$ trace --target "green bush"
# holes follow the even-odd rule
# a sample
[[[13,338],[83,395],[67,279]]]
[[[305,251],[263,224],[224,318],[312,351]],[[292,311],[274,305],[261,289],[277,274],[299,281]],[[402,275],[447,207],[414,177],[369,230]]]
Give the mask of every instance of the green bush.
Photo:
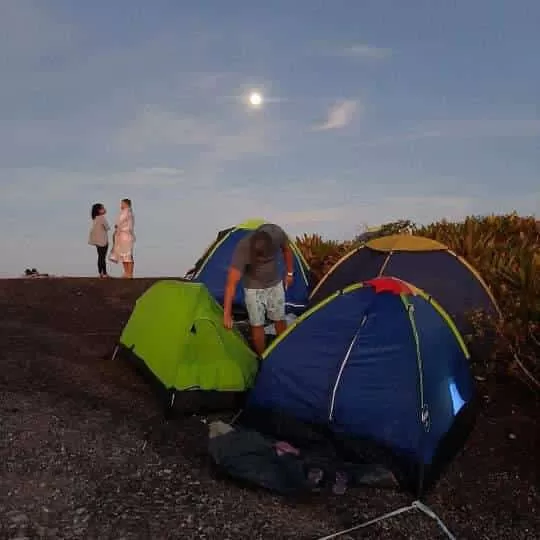
[[[369,238],[407,232],[437,240],[468,261],[483,277],[492,291],[504,315],[504,320],[490,320],[483,314],[473,314],[473,322],[476,329],[476,338],[489,334],[492,343],[491,352],[484,360],[482,368],[487,374],[517,374],[531,385],[536,386],[534,380],[540,380],[540,223],[533,217],[521,217],[514,213],[506,215],[471,216],[460,222],[440,221],[427,226],[418,226],[407,220],[402,220],[386,224],[369,234]],[[295,239],[318,280],[342,257],[366,238],[365,234],[347,242],[325,240],[318,234],[305,234]]]

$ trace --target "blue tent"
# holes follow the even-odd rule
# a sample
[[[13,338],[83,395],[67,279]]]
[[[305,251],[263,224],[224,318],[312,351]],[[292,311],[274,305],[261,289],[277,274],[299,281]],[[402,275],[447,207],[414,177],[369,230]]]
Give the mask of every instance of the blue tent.
[[[445,245],[439,242],[425,237],[403,234],[397,234],[369,240],[344,256],[334,265],[312,290],[308,307],[312,307],[335,292],[352,284],[383,276],[393,276],[414,284],[436,299],[450,316],[462,334],[469,334],[472,329],[469,319],[470,312],[481,310],[495,317],[500,316],[500,310],[489,288],[480,275],[467,261],[453,252]]]
[[[433,485],[445,466],[462,446],[474,422],[474,384],[469,368],[467,348],[454,324],[438,303],[416,287],[396,279],[380,278],[364,284],[356,284],[336,293],[300,317],[265,351],[261,369],[240,420],[244,425],[303,447],[331,441],[332,446],[359,461],[370,461],[387,465],[405,489],[421,493]]]
[[[204,284],[216,300],[223,305],[226,280],[234,249],[239,241],[265,222],[260,220],[252,220],[221,231],[216,238],[186,277],[193,280]],[[304,310],[307,304],[310,290],[311,276],[309,267],[299,250],[294,243],[290,242],[294,258],[294,268],[295,278],[291,287],[286,291],[287,313],[301,314]],[[238,313],[244,311],[244,297],[243,288],[238,286],[233,303],[234,310]],[[282,256],[279,262],[281,270],[285,272],[284,262]]]

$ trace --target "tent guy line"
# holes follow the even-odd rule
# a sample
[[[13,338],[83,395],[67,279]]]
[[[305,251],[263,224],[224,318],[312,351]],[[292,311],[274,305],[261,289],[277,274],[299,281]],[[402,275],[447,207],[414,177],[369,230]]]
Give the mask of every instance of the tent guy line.
[[[425,514],[436,522],[440,528],[449,539],[450,540],[457,540],[444,523],[431,508],[419,501],[414,501],[411,505],[400,508],[358,525],[317,539],[318,540],[330,540],[338,537],[370,526],[387,520],[393,517],[409,512],[413,510],[417,510]]]

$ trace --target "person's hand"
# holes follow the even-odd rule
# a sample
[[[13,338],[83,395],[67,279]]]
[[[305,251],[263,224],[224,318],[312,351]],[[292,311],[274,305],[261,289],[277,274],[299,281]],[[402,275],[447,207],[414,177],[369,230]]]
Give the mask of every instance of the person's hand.
[[[229,330],[233,328],[233,319],[231,315],[232,314],[224,313],[223,324],[225,328]]]
[[[292,285],[293,281],[293,276],[287,274],[284,280],[284,285],[286,290]]]

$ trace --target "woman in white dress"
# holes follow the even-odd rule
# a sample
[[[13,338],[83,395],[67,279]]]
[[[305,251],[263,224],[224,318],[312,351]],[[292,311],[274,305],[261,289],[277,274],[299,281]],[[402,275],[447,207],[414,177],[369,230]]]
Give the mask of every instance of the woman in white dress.
[[[132,278],[134,269],[133,247],[135,242],[134,227],[134,218],[132,210],[132,204],[130,199],[122,199],[120,207],[120,213],[115,223],[114,243],[110,259],[114,263],[122,262],[124,271],[122,277],[127,278]]]

